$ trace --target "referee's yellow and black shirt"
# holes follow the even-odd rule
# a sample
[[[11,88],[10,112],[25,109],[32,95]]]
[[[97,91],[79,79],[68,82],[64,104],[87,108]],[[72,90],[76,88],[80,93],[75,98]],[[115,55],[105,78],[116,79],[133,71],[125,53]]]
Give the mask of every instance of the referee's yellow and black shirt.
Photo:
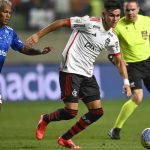
[[[149,58],[150,56],[150,17],[139,15],[138,16],[138,20],[137,18],[136,22],[131,22],[127,21],[125,17],[121,18],[117,25],[115,29],[115,33],[116,33],[119,39],[120,44],[124,60],[127,62],[137,62],[145,60]]]

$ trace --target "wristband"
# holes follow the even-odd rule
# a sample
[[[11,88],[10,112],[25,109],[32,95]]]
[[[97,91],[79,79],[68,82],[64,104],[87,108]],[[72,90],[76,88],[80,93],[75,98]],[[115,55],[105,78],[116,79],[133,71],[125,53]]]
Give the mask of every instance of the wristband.
[[[124,81],[123,79],[124,85],[130,85],[130,84],[128,79],[124,79]]]

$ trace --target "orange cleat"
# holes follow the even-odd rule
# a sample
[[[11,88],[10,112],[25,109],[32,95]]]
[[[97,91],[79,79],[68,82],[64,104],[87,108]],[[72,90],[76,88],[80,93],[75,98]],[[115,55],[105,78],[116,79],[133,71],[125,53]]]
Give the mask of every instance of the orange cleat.
[[[42,140],[44,136],[45,131],[48,124],[48,123],[45,122],[43,118],[44,115],[41,115],[38,125],[36,129],[36,136],[37,140]]]
[[[71,139],[67,140],[65,140],[61,137],[58,138],[58,143],[60,146],[72,149],[83,149],[81,147],[77,146],[73,143]]]

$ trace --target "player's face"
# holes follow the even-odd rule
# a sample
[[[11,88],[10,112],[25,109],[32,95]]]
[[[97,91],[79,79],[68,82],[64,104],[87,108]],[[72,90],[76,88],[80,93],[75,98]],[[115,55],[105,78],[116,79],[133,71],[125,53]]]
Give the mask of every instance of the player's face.
[[[0,24],[1,26],[6,25],[7,25],[10,19],[11,13],[11,6],[7,5],[5,5],[1,8],[0,9]]]
[[[108,29],[111,28],[115,28],[120,18],[121,10],[119,9],[114,9],[116,10],[112,10],[106,11],[103,13],[104,21]]]
[[[124,9],[125,15],[128,21],[135,22],[136,21],[139,10],[139,7],[137,3],[135,2],[125,2],[124,5]]]

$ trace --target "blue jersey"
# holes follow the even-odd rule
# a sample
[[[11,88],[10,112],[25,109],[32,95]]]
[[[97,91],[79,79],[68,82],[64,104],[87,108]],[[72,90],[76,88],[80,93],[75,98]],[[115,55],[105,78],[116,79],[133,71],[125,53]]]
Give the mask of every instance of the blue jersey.
[[[13,50],[17,51],[21,51],[22,50],[24,46],[22,42],[17,35],[15,31],[11,28],[7,26],[3,26],[5,27],[0,28],[0,72],[1,72],[3,65],[9,49],[10,49],[10,46]]]

